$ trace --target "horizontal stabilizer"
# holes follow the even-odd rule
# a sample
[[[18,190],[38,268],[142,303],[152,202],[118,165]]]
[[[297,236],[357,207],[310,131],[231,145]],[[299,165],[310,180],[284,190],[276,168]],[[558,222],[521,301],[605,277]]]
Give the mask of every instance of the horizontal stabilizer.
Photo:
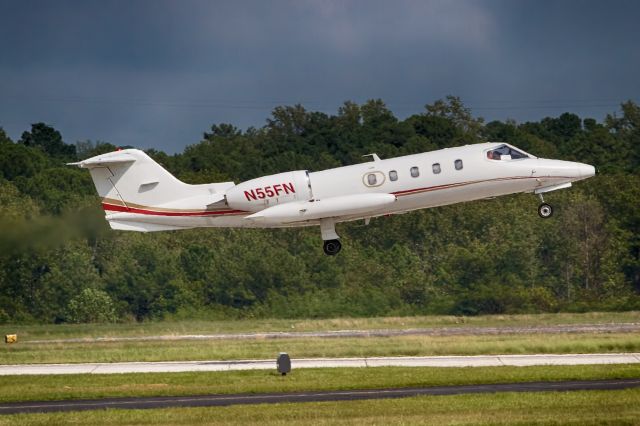
[[[117,164],[128,163],[136,161],[136,158],[126,152],[115,151],[115,152],[106,154],[93,157],[79,162],[71,163],[67,163],[67,165],[73,165],[77,166],[81,168],[87,168],[107,166],[111,164]]]

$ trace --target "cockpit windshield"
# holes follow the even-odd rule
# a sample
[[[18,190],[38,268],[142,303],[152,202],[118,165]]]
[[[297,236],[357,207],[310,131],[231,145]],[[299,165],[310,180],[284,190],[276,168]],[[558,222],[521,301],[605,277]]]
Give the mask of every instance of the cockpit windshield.
[[[487,151],[487,158],[493,160],[505,160],[518,159],[529,158],[528,155],[513,148],[507,145],[502,145],[494,149]]]

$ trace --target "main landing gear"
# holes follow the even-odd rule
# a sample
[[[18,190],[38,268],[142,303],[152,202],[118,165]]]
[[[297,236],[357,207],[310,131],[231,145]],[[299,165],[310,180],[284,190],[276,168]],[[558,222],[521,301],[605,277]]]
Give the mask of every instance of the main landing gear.
[[[321,233],[322,238],[324,242],[323,247],[324,253],[327,255],[333,256],[339,253],[341,249],[341,244],[339,240],[339,236],[335,233],[335,224],[334,220],[330,219],[322,219],[320,223]]]
[[[325,254],[331,256],[335,255],[339,253],[341,249],[341,244],[339,240],[338,239],[334,239],[332,240],[328,240],[324,241],[323,248]]]
[[[541,203],[538,208],[538,213],[541,218],[545,219],[550,218],[553,214],[553,207],[549,204],[544,202],[544,200],[542,194],[539,194],[540,199]]]

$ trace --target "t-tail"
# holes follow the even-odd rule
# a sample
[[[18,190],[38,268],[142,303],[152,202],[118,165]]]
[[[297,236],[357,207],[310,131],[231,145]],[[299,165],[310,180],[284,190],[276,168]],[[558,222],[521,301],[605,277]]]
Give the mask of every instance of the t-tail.
[[[205,216],[221,212],[232,213],[225,203],[225,191],[234,186],[233,182],[193,185],[185,183],[175,177],[141,150],[127,149],[96,156],[76,163],[69,163],[89,170],[97,191],[102,200],[102,205],[111,228],[119,230],[139,231],[143,232],[191,228],[188,221],[181,221],[186,226],[176,226],[175,216]]]

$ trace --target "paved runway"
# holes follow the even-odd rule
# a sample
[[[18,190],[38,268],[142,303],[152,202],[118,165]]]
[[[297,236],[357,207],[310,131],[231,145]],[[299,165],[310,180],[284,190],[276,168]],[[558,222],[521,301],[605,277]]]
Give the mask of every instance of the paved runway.
[[[511,392],[575,391],[580,390],[614,390],[640,387],[640,379],[620,379],[614,380],[544,382],[469,385],[414,388],[357,390],[341,391],[321,391],[285,393],[212,395],[165,397],[147,397],[109,398],[94,400],[38,401],[0,404],[0,414],[73,411],[103,409],[141,409],[179,407],[202,407],[225,406],[241,404],[252,404],[357,400],[407,397],[425,395],[445,395]]]
[[[292,359],[292,369],[305,368],[366,367],[400,366],[405,367],[465,367],[510,366],[561,365],[613,364],[640,363],[640,353],[615,353],[611,354],[557,354],[535,355],[501,355],[455,356],[397,357],[335,358],[318,358]],[[276,363],[275,359],[265,360],[203,361],[153,362],[88,363],[68,364],[38,364],[0,365],[0,375],[39,375],[62,374],[106,374],[129,373],[169,372],[228,371],[233,370],[276,369]]]

